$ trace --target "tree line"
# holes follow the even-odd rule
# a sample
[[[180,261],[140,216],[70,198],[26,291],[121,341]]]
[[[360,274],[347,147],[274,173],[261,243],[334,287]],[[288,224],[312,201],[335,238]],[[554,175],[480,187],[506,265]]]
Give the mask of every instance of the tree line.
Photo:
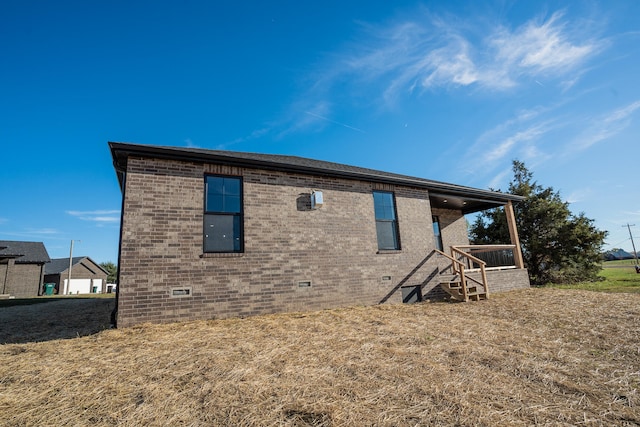
[[[525,197],[523,201],[514,204],[514,211],[518,227],[523,259],[533,285],[542,285],[550,283],[570,283],[584,281],[596,281],[601,268],[601,252],[607,232],[595,228],[593,220],[586,217],[583,213],[575,214],[570,211],[568,202],[563,201],[559,193],[552,188],[540,185],[533,179],[533,175],[521,161],[513,160],[513,178],[508,188],[509,193]],[[497,208],[481,213],[470,227],[470,239],[473,244],[509,244],[510,240],[506,216],[503,209]]]

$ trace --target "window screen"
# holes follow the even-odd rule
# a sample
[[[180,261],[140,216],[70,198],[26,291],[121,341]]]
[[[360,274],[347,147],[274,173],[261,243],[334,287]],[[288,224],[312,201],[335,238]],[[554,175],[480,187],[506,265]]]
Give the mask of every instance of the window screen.
[[[204,224],[204,252],[243,252],[242,221],[242,179],[237,177],[205,176],[205,201]]]
[[[377,237],[378,243],[378,249],[383,250],[395,250],[400,249],[399,242],[394,195],[390,192],[373,191]]]

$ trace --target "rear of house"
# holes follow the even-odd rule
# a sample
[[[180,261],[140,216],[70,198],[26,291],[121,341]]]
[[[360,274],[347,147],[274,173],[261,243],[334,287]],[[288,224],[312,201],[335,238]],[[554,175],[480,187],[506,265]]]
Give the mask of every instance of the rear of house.
[[[39,296],[42,292],[42,288],[44,272],[44,265],[51,261],[43,243],[39,242],[9,241],[4,240],[0,242],[0,296],[8,298],[29,298]]]
[[[470,248],[464,214],[500,206],[510,206],[517,196],[298,157],[115,143],[109,143],[123,194],[119,265],[117,326],[129,326],[143,322],[163,322],[243,316],[277,312],[313,310],[343,306],[409,302],[447,296],[441,276],[456,263],[448,252],[452,247]],[[514,221],[515,243],[509,246],[515,262],[488,273],[493,292],[530,286],[520,260]]]
[[[58,258],[52,259],[50,263],[46,265],[44,280],[46,284],[53,285],[54,293],[61,295],[75,295],[80,294],[103,293],[107,291],[107,279],[108,273],[98,264],[89,257],[85,256],[66,258]],[[71,265],[71,274],[69,274],[69,269]]]

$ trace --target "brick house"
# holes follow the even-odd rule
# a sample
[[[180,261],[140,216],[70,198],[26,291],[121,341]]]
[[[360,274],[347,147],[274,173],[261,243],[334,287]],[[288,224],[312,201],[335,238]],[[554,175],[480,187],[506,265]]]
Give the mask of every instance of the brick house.
[[[43,243],[39,242],[7,241],[0,241],[0,295],[5,297],[26,298],[35,297],[41,294],[42,290],[44,271],[44,265],[50,261],[49,256]]]
[[[511,204],[522,199],[518,196],[328,162],[289,156],[168,147],[110,142],[110,148],[123,196],[117,301],[117,324],[125,327],[139,323],[234,317],[276,312],[312,310],[342,306],[409,302],[447,297],[464,300],[487,298],[487,293],[529,287],[528,273],[524,268]],[[512,244],[476,247],[468,245],[466,214],[497,207],[506,208]]]
[[[71,261],[71,279],[69,283],[69,274],[70,258],[60,258],[52,259],[50,263],[45,266],[45,274],[44,279],[45,283],[55,283],[55,293],[61,295],[67,295],[97,293],[102,293],[106,292],[106,285],[108,273],[98,264],[89,257],[85,256],[73,257]]]

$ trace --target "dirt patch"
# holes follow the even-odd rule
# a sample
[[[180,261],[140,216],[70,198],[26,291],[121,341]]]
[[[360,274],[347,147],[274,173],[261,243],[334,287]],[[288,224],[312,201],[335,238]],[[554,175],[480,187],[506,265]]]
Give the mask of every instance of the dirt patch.
[[[535,289],[494,295],[490,300],[465,304],[442,303],[364,307],[222,320],[153,325],[107,331],[76,339],[0,346],[0,425],[185,426],[354,426],[411,426],[422,425],[495,426],[539,425],[640,426],[640,294],[612,294],[556,289]]]
[[[96,333],[110,327],[110,314],[115,305],[115,300],[111,298],[67,298],[27,305],[17,305],[0,308],[0,343],[21,343],[80,337]]]

